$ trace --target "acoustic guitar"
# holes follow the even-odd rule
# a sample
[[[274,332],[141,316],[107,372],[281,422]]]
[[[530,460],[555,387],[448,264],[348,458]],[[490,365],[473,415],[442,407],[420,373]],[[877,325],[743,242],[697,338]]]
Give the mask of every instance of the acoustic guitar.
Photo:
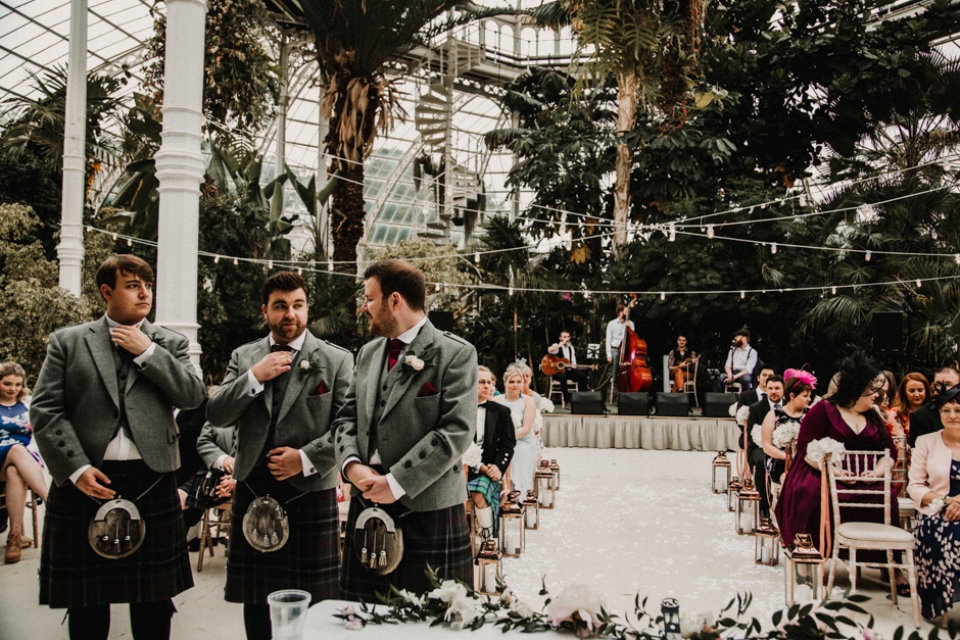
[[[556,374],[565,371],[570,365],[570,359],[547,353],[543,358],[540,365],[541,371],[546,375],[551,377]],[[587,370],[595,370],[599,369],[599,365],[578,365],[578,370],[582,369]]]

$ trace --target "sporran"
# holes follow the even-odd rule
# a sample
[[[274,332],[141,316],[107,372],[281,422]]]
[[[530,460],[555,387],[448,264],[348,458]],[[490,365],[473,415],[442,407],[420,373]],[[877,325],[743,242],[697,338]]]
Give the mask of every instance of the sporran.
[[[269,495],[254,498],[248,507],[242,521],[242,532],[248,543],[255,549],[262,552],[272,552],[281,549],[289,539],[290,529],[288,517],[282,506]]]
[[[387,512],[375,506],[362,510],[357,519],[353,539],[355,551],[365,569],[380,575],[388,575],[396,569],[402,558],[404,549],[402,531]]]

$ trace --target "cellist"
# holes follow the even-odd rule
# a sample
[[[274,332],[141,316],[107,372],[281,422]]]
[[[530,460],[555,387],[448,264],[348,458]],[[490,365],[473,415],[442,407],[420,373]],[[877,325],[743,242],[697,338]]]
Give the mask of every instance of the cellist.
[[[617,305],[616,309],[617,317],[607,323],[606,334],[606,354],[608,363],[612,363],[615,354],[618,354],[620,345],[624,337],[626,326],[635,331],[633,320],[627,320],[627,307],[622,303]]]

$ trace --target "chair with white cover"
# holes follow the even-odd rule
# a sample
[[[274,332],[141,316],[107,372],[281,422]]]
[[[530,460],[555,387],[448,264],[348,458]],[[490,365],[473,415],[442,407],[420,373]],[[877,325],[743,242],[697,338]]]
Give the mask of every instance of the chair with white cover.
[[[897,459],[891,471],[892,483],[897,490],[900,521],[900,526],[906,530],[912,532],[916,513],[914,502],[907,494],[906,490],[909,480],[908,481],[910,453],[907,436],[893,436],[892,439],[897,450]]]
[[[892,603],[897,604],[895,569],[906,571],[910,587],[915,627],[920,627],[920,606],[917,591],[917,574],[913,553],[916,543],[913,534],[891,524],[891,470],[889,465],[883,464],[884,473],[882,479],[864,473],[876,469],[882,460],[889,457],[889,451],[848,451],[828,455],[822,463],[827,466],[834,528],[834,540],[831,565],[826,593],[831,593],[841,548],[849,550],[848,566],[852,592],[857,590],[857,565],[888,569]],[[875,508],[883,510],[883,524],[875,522],[841,521],[841,515],[844,508]],[[857,550],[881,550],[886,552],[887,563],[857,563]],[[894,562],[894,551],[902,552],[901,562]]]

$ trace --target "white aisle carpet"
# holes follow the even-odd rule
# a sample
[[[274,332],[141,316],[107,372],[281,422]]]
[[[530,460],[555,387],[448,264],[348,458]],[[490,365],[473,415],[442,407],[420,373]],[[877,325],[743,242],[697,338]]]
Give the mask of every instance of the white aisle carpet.
[[[557,496],[557,509],[543,512],[541,530],[528,532],[527,549],[520,559],[504,559],[506,582],[523,599],[539,607],[542,576],[554,596],[569,584],[587,584],[605,596],[609,612],[632,615],[634,595],[649,596],[648,609],[658,611],[662,597],[677,597],[683,613],[717,612],[739,591],[752,591],[755,601],[750,613],[764,621],[783,604],[783,566],[765,567],[753,564],[754,538],[737,535],[723,498],[710,492],[710,463],[715,453],[621,449],[550,448],[546,456],[558,459],[562,470],[561,489]],[[194,573],[195,587],[174,599],[179,612],[174,618],[173,638],[187,640],[233,640],[244,637],[241,606],[222,601],[225,570],[222,549],[217,547],[215,557],[205,559],[203,573]],[[38,550],[25,550],[22,562],[0,568],[0,640],[68,638],[62,612],[37,605]],[[868,588],[863,591],[874,598],[866,606],[877,617],[877,628],[889,638],[897,625],[912,625],[909,599],[901,599],[897,609],[877,590]],[[131,638],[126,607],[114,606],[112,639]],[[361,636],[376,637],[376,627]],[[195,569],[197,557],[194,552],[190,559]]]

